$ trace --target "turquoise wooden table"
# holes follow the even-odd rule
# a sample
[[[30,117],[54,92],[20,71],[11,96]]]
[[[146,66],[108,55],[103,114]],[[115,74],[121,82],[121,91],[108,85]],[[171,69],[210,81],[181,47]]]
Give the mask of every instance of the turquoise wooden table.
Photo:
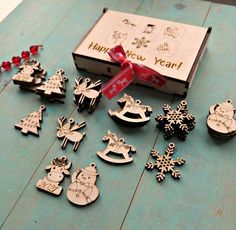
[[[13,68],[10,72],[0,74],[0,223],[1,229],[161,229],[236,229],[236,179],[235,174],[236,150],[236,142],[235,138],[227,142],[220,142],[209,136],[206,126],[206,117],[210,106],[230,98],[236,104],[235,56],[236,52],[236,7],[214,4],[207,1],[185,0],[152,1],[146,0],[115,1],[55,0],[48,1],[24,0],[0,25],[0,61],[7,60],[33,44],[43,44],[44,48],[37,57],[50,76],[59,68],[63,68],[70,79],[67,85],[66,104],[50,103],[29,92],[22,91],[10,80],[17,69]],[[154,147],[163,152],[168,143],[156,127],[154,117],[162,111],[162,104],[168,103],[175,107],[180,102],[181,98],[152,90],[141,86],[133,85],[128,87],[125,92],[151,106],[153,110],[151,122],[139,129],[132,129],[116,124],[107,114],[108,108],[117,108],[116,99],[109,101],[103,98],[95,112],[89,116],[86,111],[78,113],[72,99],[74,79],[78,74],[73,62],[71,52],[101,13],[104,6],[111,9],[202,26],[212,26],[213,30],[206,52],[187,98],[191,113],[195,115],[197,124],[184,143],[176,138],[171,139],[177,146],[176,155],[186,158],[186,164],[180,168],[182,177],[179,181],[175,181],[168,175],[163,183],[157,183],[154,172],[146,171],[144,167],[150,156],[150,150]],[[71,173],[79,167],[84,167],[92,162],[96,163],[100,175],[97,182],[101,194],[96,202],[83,208],[71,205],[66,197],[66,189],[70,183],[70,179],[66,178],[61,185],[65,189],[60,197],[54,197],[37,190],[35,183],[46,175],[44,168],[55,156],[67,155],[73,163]],[[96,152],[105,148],[101,138],[108,129],[120,135],[137,148],[137,153],[133,155],[134,160],[132,164],[117,166],[108,164],[97,157]],[[65,150],[60,149],[61,142],[56,137],[57,118],[63,115],[68,116],[72,115],[76,120],[88,122],[85,130],[87,135],[75,154],[69,144]],[[14,128],[14,124],[31,112],[36,110],[42,104],[46,104],[47,108],[39,138],[31,135],[24,136]],[[107,78],[101,77],[105,83]]]

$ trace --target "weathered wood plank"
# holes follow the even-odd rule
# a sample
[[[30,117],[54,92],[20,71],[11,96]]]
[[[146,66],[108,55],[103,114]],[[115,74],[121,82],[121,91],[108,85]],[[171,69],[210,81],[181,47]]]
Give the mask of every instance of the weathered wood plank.
[[[236,8],[222,5],[213,4],[206,20],[203,26],[213,26],[213,31],[209,43],[207,51],[203,59],[195,79],[190,93],[187,98],[190,108],[190,112],[196,116],[197,122],[196,128],[189,135],[187,139],[184,143],[175,139],[171,140],[175,142],[177,147],[177,156],[185,157],[187,161],[185,165],[180,168],[182,176],[180,181],[173,181],[168,175],[164,183],[156,184],[154,172],[149,172],[145,170],[137,191],[122,229],[223,229],[235,229],[236,197],[236,181],[234,176],[236,156],[235,153],[236,145],[235,138],[227,142],[219,142],[208,135],[206,125],[206,117],[210,106],[218,102],[222,102],[228,98],[232,99],[235,106],[236,100],[236,82],[234,74],[235,64],[235,54],[236,46],[235,42],[236,36],[234,32],[236,28]],[[155,147],[163,152],[168,142],[163,140],[162,136],[160,136]],[[180,100],[176,101],[173,105],[177,105]]]

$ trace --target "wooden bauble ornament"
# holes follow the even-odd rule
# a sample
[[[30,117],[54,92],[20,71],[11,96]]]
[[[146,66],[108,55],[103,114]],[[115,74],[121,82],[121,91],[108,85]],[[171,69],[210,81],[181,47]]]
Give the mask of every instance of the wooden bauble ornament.
[[[45,105],[41,105],[38,111],[33,112],[29,114],[26,118],[21,119],[21,122],[17,124],[15,124],[15,128],[20,129],[23,134],[27,135],[28,133],[29,132],[35,135],[39,136],[38,129],[40,129],[40,122],[42,121],[43,117],[43,111],[47,110]]]
[[[75,79],[74,96],[74,101],[78,106],[78,111],[82,111],[84,108],[88,110],[89,113],[93,112],[95,109],[101,97],[101,90],[100,92],[101,86],[102,84],[100,80],[96,81],[97,82],[92,82],[90,78],[87,78],[83,79],[82,77],[78,77]]]
[[[71,182],[72,182],[69,186],[67,192],[67,196],[68,200],[74,204],[82,206],[88,205],[97,199],[99,195],[99,191],[96,185],[96,180],[98,175],[96,168],[96,164],[91,162],[90,166],[87,167],[83,169],[79,169],[74,172],[71,178]]]
[[[110,110],[108,112],[109,114],[114,120],[129,126],[142,126],[146,124],[150,119],[150,116],[152,112],[152,108],[151,107],[146,105],[142,105],[140,100],[135,100],[130,96],[126,94],[125,94],[119,99],[118,100],[118,104],[119,104],[121,108],[114,111]]]
[[[57,137],[59,138],[63,138],[63,140],[61,146],[62,149],[66,148],[68,141],[74,143],[73,147],[73,151],[77,151],[78,148],[81,141],[84,137],[87,134],[85,133],[81,133],[76,130],[78,130],[86,126],[86,124],[84,121],[80,123],[76,123],[74,126],[74,119],[70,118],[71,119],[67,119],[64,115],[63,117],[58,118],[59,127],[57,127],[58,132],[57,133]]]
[[[48,171],[49,171],[47,176],[37,182],[36,187],[39,189],[52,194],[58,196],[60,195],[63,189],[59,184],[59,183],[63,181],[64,177],[64,175],[69,175],[69,170],[72,164],[71,162],[68,162],[68,160],[66,156],[62,156],[61,158],[54,158],[48,166],[46,166],[45,170]]]
[[[207,118],[207,126],[210,134],[220,139],[228,139],[232,137],[236,134],[236,120],[234,119],[235,109],[230,99],[229,99],[224,102],[219,104],[219,103],[210,107],[209,114]]]
[[[175,165],[180,166],[184,164],[185,162],[186,161],[182,158],[177,158],[175,161],[172,157],[172,156],[174,153],[175,148],[175,144],[173,143],[169,143],[168,147],[166,148],[165,153],[164,155],[160,155],[160,154],[157,150],[153,149],[151,150],[151,154],[154,159],[156,159],[155,163],[149,161],[148,163],[147,161],[146,167],[149,171],[150,170],[154,169],[154,167],[159,171],[156,175],[156,178],[159,183],[165,179],[165,173],[171,173],[171,176],[175,179],[180,179],[180,174],[179,170],[175,170]]]
[[[113,133],[108,130],[106,134],[103,138],[102,140],[105,142],[108,141],[108,143],[107,148],[102,151],[98,151],[97,154],[99,157],[108,162],[116,164],[123,164],[132,162],[134,160],[129,155],[130,152],[135,153],[136,151],[135,147],[133,145],[125,144],[125,140],[122,138],[118,138],[116,134]],[[113,158],[110,156],[107,155],[112,155],[112,154],[120,156],[122,156],[122,158]]]

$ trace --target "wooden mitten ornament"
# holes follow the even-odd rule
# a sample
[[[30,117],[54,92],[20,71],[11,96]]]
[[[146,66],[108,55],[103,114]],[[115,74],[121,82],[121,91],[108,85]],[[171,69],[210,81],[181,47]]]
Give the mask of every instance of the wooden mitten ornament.
[[[114,120],[129,126],[142,126],[146,124],[150,119],[150,116],[152,112],[152,108],[151,107],[146,105],[142,105],[140,100],[135,100],[130,96],[124,93],[123,97],[118,100],[118,103],[120,106],[122,108],[114,111],[110,110],[108,112],[109,114]]]
[[[214,105],[210,107],[209,114],[207,118],[207,124],[208,130],[211,135],[220,139],[229,139],[234,136],[236,135],[236,121],[234,118],[235,111],[236,111],[230,99],[229,99],[224,102],[223,103]]]
[[[96,164],[91,162],[90,166],[87,167],[83,169],[79,169],[74,172],[71,178],[72,183],[69,186],[67,192],[67,196],[68,200],[74,204],[84,206],[89,204],[97,199],[99,195],[99,191],[96,185],[96,180],[98,175],[96,168]]]
[[[83,133],[81,135],[81,133],[76,130],[78,130],[86,126],[86,124],[84,121],[80,123],[76,123],[74,126],[74,119],[70,118],[71,119],[67,119],[64,115],[63,117],[58,118],[59,127],[57,127],[58,132],[57,133],[57,137],[59,138],[63,138],[62,145],[61,143],[61,147],[63,150],[66,146],[68,141],[69,141],[75,144],[73,146],[73,151],[77,151],[78,148],[81,141],[84,137],[87,134]]]
[[[97,154],[102,159],[111,163],[118,164],[123,164],[132,162],[134,160],[129,155],[130,152],[135,153],[136,151],[135,147],[133,145],[125,144],[125,140],[122,138],[118,138],[116,134],[113,133],[108,130],[106,134],[103,138],[102,140],[105,142],[108,141],[108,143],[107,148],[102,151],[98,151]],[[112,154],[120,156],[121,154],[122,158],[113,158],[109,156],[108,155],[108,154],[112,155]]]
[[[145,167],[149,170],[155,169],[153,168],[155,167],[159,171],[156,175],[156,178],[159,183],[165,179],[165,173],[169,172],[173,178],[178,179],[180,179],[180,175],[179,170],[175,170],[175,165],[181,166],[182,165],[186,162],[185,161],[183,158],[177,158],[175,161],[172,157],[172,156],[174,153],[175,148],[175,144],[173,143],[169,143],[168,147],[166,148],[165,153],[164,155],[160,155],[158,151],[154,149],[151,150],[151,153],[152,157],[156,159],[155,163],[148,161]]]
[[[164,133],[164,138],[167,139],[171,138],[173,135],[177,135],[180,139],[185,140],[190,131],[195,127],[196,121],[194,116],[188,113],[188,108],[187,101],[180,101],[182,102],[178,105],[176,110],[173,110],[170,105],[165,104],[163,105],[163,109],[164,115],[157,115],[156,119],[157,123],[157,127],[159,127]]]
[[[95,109],[97,105],[100,100],[101,96],[101,90],[100,92],[101,86],[102,84],[100,80],[96,81],[97,82],[92,82],[90,78],[87,78],[83,79],[82,77],[78,77],[75,79],[74,96],[74,101],[78,106],[78,111],[82,111],[84,108],[88,110],[89,113],[93,112]]]
[[[47,100],[52,102],[57,101],[64,103],[63,98],[65,97],[66,85],[66,81],[68,81],[68,78],[63,74],[65,73],[63,69],[60,69],[56,71],[55,75],[54,75],[46,81],[39,87],[37,87],[36,92],[36,94],[38,94],[42,97],[47,99]]]
[[[38,111],[33,112],[29,114],[26,118],[21,119],[21,122],[17,124],[15,124],[15,128],[21,129],[21,132],[26,135],[29,133],[27,132],[29,132],[38,136],[39,136],[38,130],[40,127],[40,122],[42,121],[43,117],[43,111],[46,110],[46,106],[45,105],[41,105]]]
[[[36,187],[39,189],[47,192],[57,196],[60,195],[63,189],[60,185],[59,187],[59,183],[63,181],[64,177],[64,175],[69,175],[69,170],[72,164],[71,162],[68,162],[68,160],[66,156],[62,156],[61,158],[54,158],[48,166],[46,166],[45,170],[48,171],[49,171],[47,176],[37,182]]]
[[[24,64],[19,67],[19,69],[18,73],[14,75],[12,79],[14,84],[20,85],[21,90],[22,89],[25,89],[31,91],[35,91],[37,87],[39,87],[45,79],[46,73],[46,71],[45,70],[41,68],[40,63],[35,59],[31,59],[33,60],[27,60]]]

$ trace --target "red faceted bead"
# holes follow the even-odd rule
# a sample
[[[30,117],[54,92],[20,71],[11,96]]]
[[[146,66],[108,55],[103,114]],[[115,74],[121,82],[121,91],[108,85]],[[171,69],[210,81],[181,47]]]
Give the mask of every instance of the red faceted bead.
[[[19,66],[21,62],[21,58],[18,56],[13,56],[12,59],[12,63],[16,65],[17,66],[18,64]]]
[[[30,56],[30,52],[28,51],[22,51],[21,56],[23,59],[28,60]]]
[[[30,47],[30,51],[32,55],[34,55],[38,54],[38,50],[39,46],[35,45],[34,45]]]
[[[9,71],[11,68],[11,63],[8,61],[3,61],[1,67],[5,69],[5,71]]]

